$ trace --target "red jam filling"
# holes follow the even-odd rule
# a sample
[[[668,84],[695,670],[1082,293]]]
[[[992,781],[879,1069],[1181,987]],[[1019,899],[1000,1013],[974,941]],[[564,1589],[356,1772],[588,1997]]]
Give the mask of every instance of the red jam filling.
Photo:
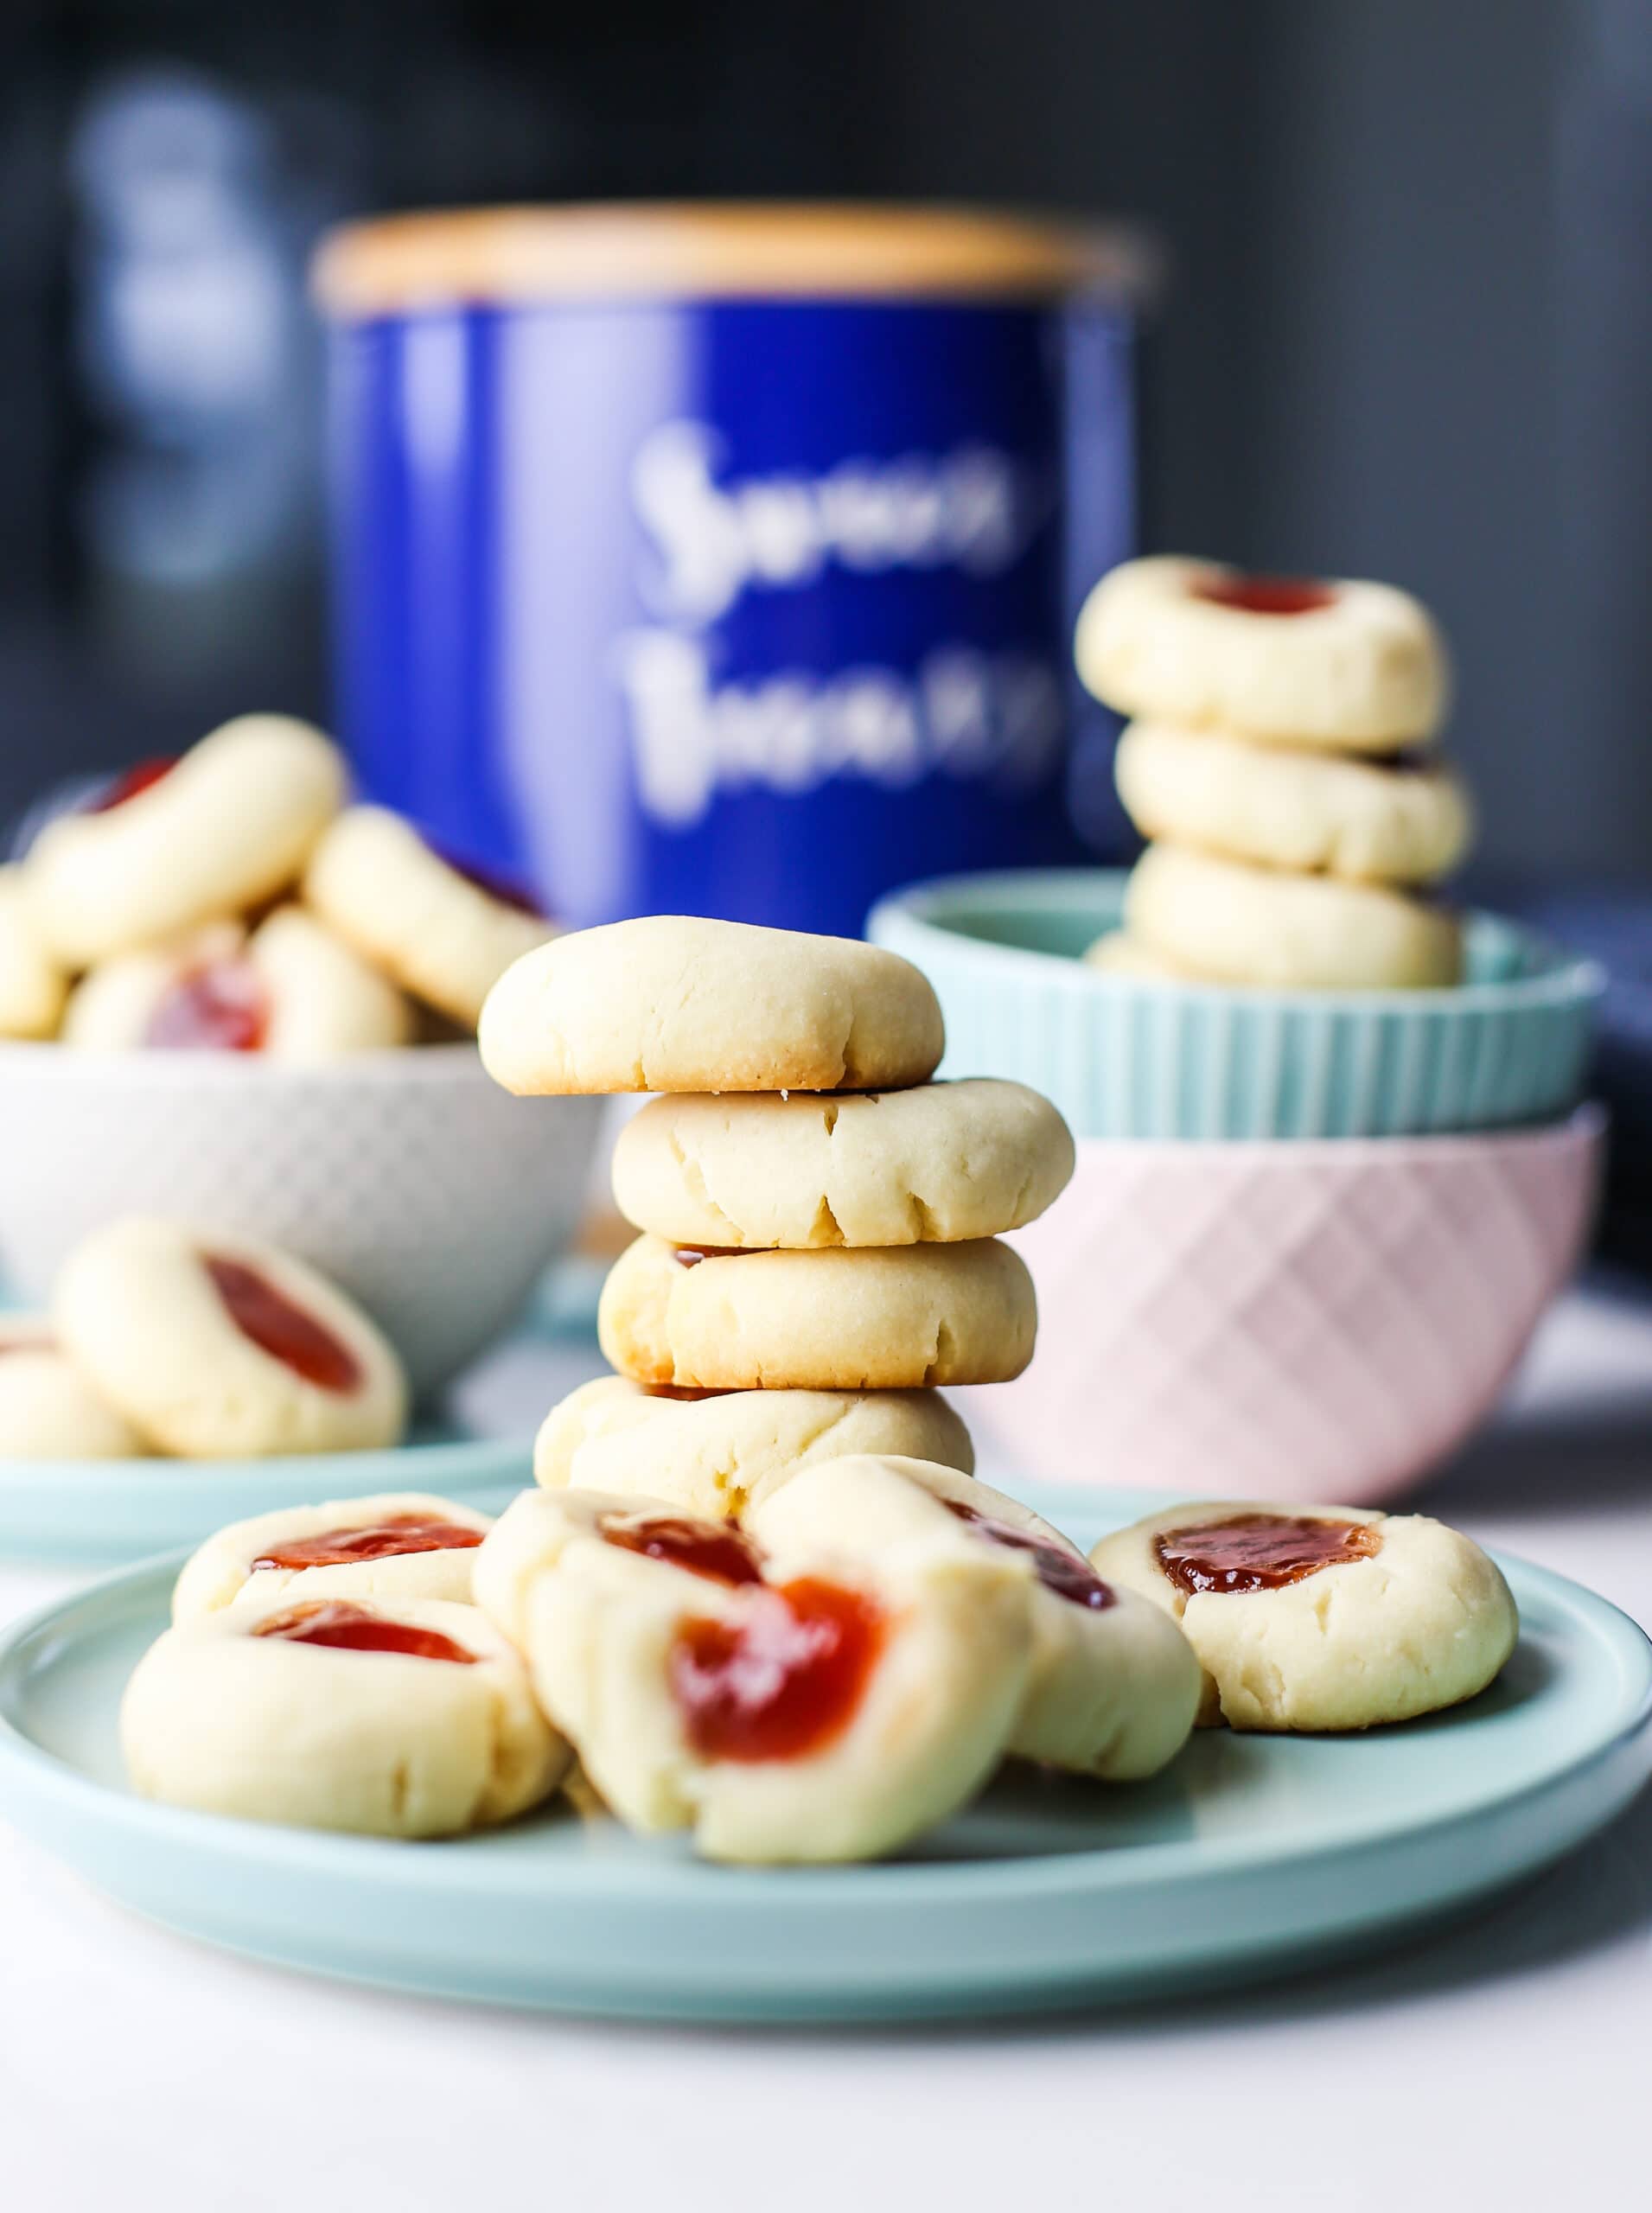
[[[484,1531],[413,1514],[390,1516],[377,1523],[354,1528],[341,1528],[277,1546],[252,1561],[252,1568],[297,1570],[372,1561],[392,1557],[450,1549],[475,1548],[482,1544]]]
[[[842,1733],[858,1706],[883,1643],[886,1623],[879,1610],[858,1593],[814,1578],[802,1578],[770,1591],[738,1623],[695,1618],[684,1622],[671,1649],[668,1677],[693,1748],[707,1758],[750,1763],[799,1757],[821,1750]]]
[[[1244,1593],[1286,1586],[1330,1566],[1375,1556],[1382,1542],[1377,1526],[1366,1523],[1257,1513],[1235,1516],[1224,1521],[1162,1532],[1154,1541],[1158,1561],[1169,1579],[1186,1592]]]
[[[1310,580],[1241,575],[1196,583],[1192,588],[1194,596],[1219,605],[1263,615],[1290,616],[1317,610],[1334,603],[1335,591]]]
[[[337,1601],[299,1605],[267,1618],[252,1631],[257,1636],[353,1651],[389,1653],[458,1664],[475,1664],[477,1655],[438,1631],[391,1619],[354,1604]]]
[[[707,1260],[723,1258],[744,1257],[758,1248],[731,1248],[711,1246],[683,1245],[673,1247],[673,1256],[678,1264],[686,1268],[691,1268]]]
[[[645,1394],[682,1402],[697,1402],[733,1393],[730,1389],[679,1386],[666,1384],[643,1385]]]
[[[1007,1523],[983,1515],[961,1502],[947,1499],[941,1502],[956,1516],[972,1526],[978,1534],[988,1541],[1030,1554],[1038,1582],[1060,1598],[1093,1610],[1102,1610],[1116,1604],[1116,1592],[1097,1575],[1080,1553],[1048,1543]]]
[[[143,1041],[149,1048],[251,1052],[262,1049],[267,1031],[269,1007],[261,981],[250,964],[235,957],[209,961],[182,973],[155,1004]]]
[[[704,1577],[731,1585],[760,1584],[762,1579],[759,1555],[749,1541],[731,1527],[686,1517],[657,1516],[641,1521],[609,1515],[598,1525],[604,1541]]]
[[[354,1353],[327,1329],[252,1268],[231,1258],[208,1253],[201,1261],[233,1323],[254,1343],[318,1388],[341,1394],[355,1390],[362,1381],[361,1370]]]
[[[142,794],[161,781],[176,765],[175,756],[155,756],[142,761],[112,778],[81,810],[92,813],[108,812]]]

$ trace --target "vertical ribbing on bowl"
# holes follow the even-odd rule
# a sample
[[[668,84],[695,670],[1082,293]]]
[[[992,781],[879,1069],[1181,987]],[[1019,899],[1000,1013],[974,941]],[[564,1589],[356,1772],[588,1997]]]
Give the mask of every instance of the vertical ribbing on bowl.
[[[927,970],[942,1002],[949,1039],[942,1074],[1002,1075],[1026,1082],[1051,1097],[1080,1137],[1195,1139],[1400,1136],[1540,1122],[1564,1114],[1581,1096],[1601,980],[1597,971],[1495,916],[1470,917],[1470,984],[1462,991],[1311,994],[1173,985],[1100,973],[1054,951],[1023,949],[1003,920],[1021,904],[1043,939],[1075,948],[1117,922],[1123,873],[1100,871],[957,879],[896,896],[874,909],[868,933]]]

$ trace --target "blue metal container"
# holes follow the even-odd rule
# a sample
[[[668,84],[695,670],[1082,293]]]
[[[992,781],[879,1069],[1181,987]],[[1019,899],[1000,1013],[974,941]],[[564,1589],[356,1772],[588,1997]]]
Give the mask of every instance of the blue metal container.
[[[533,880],[556,913],[577,926],[646,911],[686,911],[854,934],[883,890],[926,874],[1061,859],[1074,851],[1065,791],[1079,707],[1069,677],[1070,622],[1082,590],[1132,542],[1131,305],[1135,272],[1112,239],[1001,218],[919,211],[607,208],[396,219],[340,233],[323,252],[317,287],[331,322],[339,716],[366,790],[424,823],[445,845]]]

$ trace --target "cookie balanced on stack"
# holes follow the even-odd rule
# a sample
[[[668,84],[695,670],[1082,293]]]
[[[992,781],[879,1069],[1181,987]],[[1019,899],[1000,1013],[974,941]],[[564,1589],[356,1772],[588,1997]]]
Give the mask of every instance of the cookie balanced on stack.
[[[615,1198],[641,1234],[611,1271],[601,1302],[598,1334],[617,1374],[585,1387],[552,1412],[539,1438],[535,1470],[541,1484],[665,1495],[696,1514],[739,1515],[769,1479],[808,1462],[858,1452],[903,1455],[969,1471],[973,1459],[966,1432],[934,1387],[1008,1381],[1031,1358],[1036,1320],[1032,1285],[1018,1256],[998,1238],[1042,1213],[1072,1174],[1074,1145],[1061,1116],[1037,1094],[1007,1081],[929,1082],[944,1046],[940,1008],[924,976],[899,957],[860,943],[690,918],[651,917],[564,937],[520,960],[493,990],[480,1024],[482,1058],[495,1079],[516,1094],[659,1092],[624,1130],[615,1156]]]
[[[1130,879],[1122,930],[1100,939],[1089,958],[1115,973],[1279,988],[1353,990],[1438,987],[1459,981],[1463,951],[1457,918],[1426,895],[1465,854],[1473,830],[1468,795],[1453,769],[1430,749],[1448,703],[1449,672],[1443,644],[1426,609],[1405,593],[1378,583],[1257,578],[1204,561],[1164,556],[1123,564],[1099,584],[1081,615],[1076,644],[1081,676],[1103,702],[1133,718],[1120,738],[1115,774],[1125,807],[1151,845]]]

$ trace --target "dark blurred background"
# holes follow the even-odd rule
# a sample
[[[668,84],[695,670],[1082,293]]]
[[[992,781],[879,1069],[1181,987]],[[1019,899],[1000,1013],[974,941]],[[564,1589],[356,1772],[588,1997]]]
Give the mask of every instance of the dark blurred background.
[[[327,711],[319,562],[319,349],[302,288],[308,247],[327,221],[360,209],[492,199],[675,195],[953,196],[1110,211],[1150,222],[1170,249],[1174,276],[1143,354],[1142,540],[1277,568],[1379,575],[1415,588],[1444,617],[1462,669],[1457,742],[1482,796],[1489,871],[1619,879],[1652,868],[1652,642],[1644,602],[1651,516],[1652,9],[1642,0],[619,0],[600,10],[528,0],[4,1],[0,41],[0,813],[14,813],[48,777],[170,748],[251,705]]]

